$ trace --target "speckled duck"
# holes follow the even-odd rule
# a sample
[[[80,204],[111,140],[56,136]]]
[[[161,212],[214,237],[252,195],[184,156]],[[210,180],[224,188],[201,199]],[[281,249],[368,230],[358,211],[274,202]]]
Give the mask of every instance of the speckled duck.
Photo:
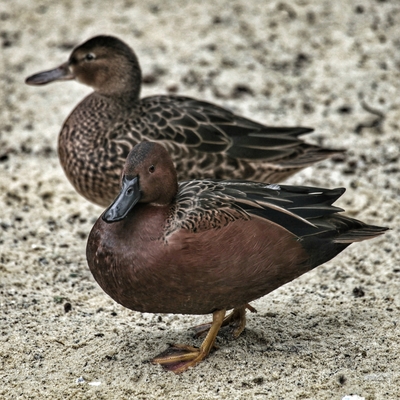
[[[269,127],[234,114],[216,105],[183,96],[153,96],[140,99],[141,81],[141,71],[136,55],[130,47],[117,38],[109,36],[97,36],[76,47],[67,62],[54,69],[36,74],[26,79],[26,84],[40,85],[55,81],[74,79],[93,88],[94,92],[85,98],[72,112],[66,120],[59,135],[58,150],[61,164],[69,180],[78,192],[92,202],[104,206],[108,206],[118,193],[120,174],[129,151],[138,143],[145,140],[153,140],[163,144],[172,156],[180,180],[197,178],[248,179],[271,183],[281,181],[298,171],[338,152],[305,143],[298,137],[313,130],[301,127]]]
[[[89,236],[87,246],[87,261],[93,276],[105,292],[121,305],[140,312],[194,314],[213,314],[213,321],[197,330],[209,331],[200,348],[182,345],[172,346],[152,360],[177,373],[182,372],[203,360],[213,347],[217,333],[222,325],[232,325],[234,337],[238,337],[245,327],[245,312],[249,302],[261,297],[334,257],[354,242],[370,239],[383,233],[387,228],[367,224],[339,214],[340,209],[331,204],[344,193],[344,189],[328,189],[221,180],[195,180],[178,183],[176,171],[169,155],[162,145],[152,142],[145,142],[136,146],[129,154],[124,167],[120,194],[96,222]],[[225,318],[228,309],[234,310]]]

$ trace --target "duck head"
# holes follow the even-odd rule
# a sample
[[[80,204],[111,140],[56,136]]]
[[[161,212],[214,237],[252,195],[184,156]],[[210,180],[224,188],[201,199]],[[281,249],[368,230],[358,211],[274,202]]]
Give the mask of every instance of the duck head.
[[[106,222],[110,223],[119,221],[125,218],[132,209],[138,203],[146,203],[155,206],[167,206],[171,203],[177,192],[178,187],[176,171],[171,158],[166,150],[162,145],[152,142],[144,142],[135,146],[131,151],[128,156],[123,170],[121,182],[121,191],[114,201],[103,214],[102,219]]]
[[[42,85],[56,81],[70,80],[74,79],[93,88],[97,92],[104,95],[121,95],[127,92],[137,98],[139,98],[141,82],[141,70],[137,57],[131,48],[119,39],[111,36],[97,36],[74,48],[70,56],[69,60],[58,67],[54,69],[35,74],[27,78],[25,82],[30,85]]]

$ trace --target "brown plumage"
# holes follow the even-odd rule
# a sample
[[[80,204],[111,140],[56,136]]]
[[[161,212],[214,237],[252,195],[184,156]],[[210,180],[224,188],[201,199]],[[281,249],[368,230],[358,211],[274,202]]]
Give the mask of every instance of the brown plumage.
[[[26,79],[26,84],[39,85],[55,81],[74,79],[93,88],[94,92],[84,99],[72,112],[65,122],[59,136],[58,150],[61,163],[68,178],[78,192],[92,202],[104,206],[109,205],[119,191],[119,180],[122,168],[129,152],[136,144],[145,140],[155,140],[163,144],[172,156],[180,180],[199,178],[248,179],[266,182],[282,181],[296,172],[338,152],[305,143],[298,137],[313,130],[301,127],[269,127],[236,115],[216,105],[182,96],[154,96],[140,99],[141,79],[141,70],[136,56],[132,49],[120,40],[109,36],[97,36],[75,48],[66,63],[55,69],[36,74]]]
[[[353,242],[369,239],[382,234],[386,228],[371,225],[337,214],[342,210],[331,205],[345,190],[263,184],[244,181],[196,180],[178,183],[173,163],[165,148],[155,142],[145,142],[138,145],[130,152],[124,167],[120,194],[93,227],[88,239],[87,260],[93,276],[106,293],[123,306],[137,311],[159,313],[202,314],[213,313],[213,323],[199,328],[200,332],[210,329],[200,349],[187,346],[174,346],[152,360],[175,372],[181,372],[198,363],[208,355],[221,325],[234,324],[234,336],[238,336],[245,327],[245,310],[250,302],[270,292],[334,257]],[[233,309],[233,313],[224,319],[227,309]]]

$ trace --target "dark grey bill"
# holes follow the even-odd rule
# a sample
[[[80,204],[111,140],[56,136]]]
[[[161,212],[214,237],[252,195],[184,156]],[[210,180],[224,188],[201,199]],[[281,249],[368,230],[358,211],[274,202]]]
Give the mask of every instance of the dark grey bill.
[[[43,85],[55,81],[66,80],[70,80],[76,77],[70,72],[68,62],[67,62],[54,69],[38,73],[26,78],[25,83],[29,85]]]
[[[139,181],[137,176],[132,179],[128,179],[124,174],[122,181],[122,186],[121,190],[119,194],[114,201],[103,214],[102,218],[105,222],[110,223],[119,221],[125,218],[129,212],[136,204],[140,199],[141,195],[139,187]]]

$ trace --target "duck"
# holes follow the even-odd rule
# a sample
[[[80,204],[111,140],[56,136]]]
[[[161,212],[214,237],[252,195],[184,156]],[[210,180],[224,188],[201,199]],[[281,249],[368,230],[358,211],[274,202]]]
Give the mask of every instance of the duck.
[[[144,142],[135,146],[129,154],[123,168],[120,193],[95,223],[88,237],[86,252],[87,263],[94,278],[105,293],[122,306],[135,311],[150,313],[196,314],[213,314],[212,322],[197,326],[196,334],[207,334],[200,347],[179,344],[171,346],[152,359],[152,363],[162,365],[166,370],[180,373],[204,360],[215,345],[215,339],[221,327],[226,325],[236,339],[246,326],[246,309],[254,310],[250,303],[333,258],[354,242],[371,239],[384,233],[388,228],[368,224],[338,213],[343,210],[332,204],[345,192],[343,188],[327,189],[315,187],[281,185],[247,181],[206,179],[178,182],[176,169],[166,148],[157,142]]]
[[[35,86],[57,81],[75,80],[95,90],[81,101],[64,122],[58,140],[58,155],[65,174],[78,193],[90,201],[104,207],[108,206],[119,192],[119,181],[123,166],[130,150],[138,143],[144,141],[156,141],[164,145],[172,156],[180,180],[212,178],[223,179],[245,179],[272,182],[282,181],[300,170],[342,151],[305,143],[300,136],[314,130],[306,127],[270,127],[237,115],[228,110],[211,103],[177,95],[162,95],[140,98],[142,75],[138,59],[133,50],[117,37],[102,35],[92,38],[73,49],[68,61],[53,69],[35,74],[26,78],[26,84]]]

